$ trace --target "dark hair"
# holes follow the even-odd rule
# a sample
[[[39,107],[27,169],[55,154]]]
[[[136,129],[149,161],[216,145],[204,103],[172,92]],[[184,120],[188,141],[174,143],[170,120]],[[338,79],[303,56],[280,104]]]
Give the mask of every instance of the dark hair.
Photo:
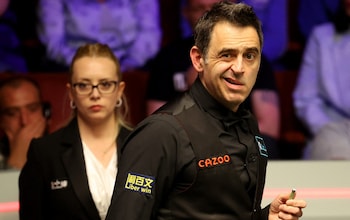
[[[42,101],[42,95],[39,83],[35,80],[27,76],[19,75],[14,75],[16,76],[11,76],[7,78],[0,82],[0,95],[1,93],[1,90],[5,87],[18,88],[24,83],[28,83],[34,86],[36,89],[38,93],[40,101]],[[2,96],[1,94],[0,96],[0,108],[2,105]]]
[[[70,80],[72,79],[73,71],[73,67],[76,61],[81,58],[86,57],[102,57],[111,59],[114,63],[116,67],[116,74],[119,78],[119,82],[122,81],[122,74],[120,66],[120,63],[118,59],[108,45],[99,43],[89,43],[91,44],[86,44],[79,47],[76,52],[72,60],[70,67]],[[123,94],[121,98],[122,98],[122,105],[120,108],[116,108],[116,113],[118,116],[118,120],[121,125],[128,127],[130,127],[130,125],[125,121],[128,116],[129,111],[126,97],[124,93]]]
[[[350,16],[346,13],[345,0],[340,0],[339,3],[338,7],[335,13],[331,19],[335,27],[336,32],[340,34],[345,33],[350,27]]]
[[[213,30],[215,25],[219,22],[226,21],[230,23],[238,26],[243,27],[251,26],[255,28],[259,37],[260,46],[262,47],[263,43],[263,35],[260,21],[251,7],[243,3],[233,3],[230,1],[222,1],[214,4],[210,11],[206,12],[199,20],[196,25],[194,29],[194,33],[195,45],[198,47],[202,54],[206,55],[207,53],[209,43],[211,39],[211,34]]]

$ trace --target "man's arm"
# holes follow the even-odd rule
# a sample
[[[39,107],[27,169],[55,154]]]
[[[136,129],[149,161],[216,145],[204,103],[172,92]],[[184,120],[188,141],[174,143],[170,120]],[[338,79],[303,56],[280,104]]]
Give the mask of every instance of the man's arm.
[[[174,180],[176,165],[177,132],[168,121],[162,119],[168,116],[163,115],[153,115],[141,123],[133,132],[123,146],[121,152],[121,159],[118,166],[118,173],[115,187],[110,207],[106,219],[111,220],[119,219],[136,220],[144,220],[154,219],[161,203],[169,190],[171,185]]]

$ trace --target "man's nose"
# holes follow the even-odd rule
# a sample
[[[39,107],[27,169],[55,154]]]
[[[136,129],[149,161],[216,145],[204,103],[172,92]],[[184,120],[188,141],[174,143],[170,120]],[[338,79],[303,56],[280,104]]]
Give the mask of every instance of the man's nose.
[[[243,58],[241,57],[237,57],[232,63],[231,68],[234,73],[243,73]]]
[[[19,114],[21,125],[27,125],[30,121],[30,112],[26,111],[28,110],[22,109],[20,112],[20,116]]]

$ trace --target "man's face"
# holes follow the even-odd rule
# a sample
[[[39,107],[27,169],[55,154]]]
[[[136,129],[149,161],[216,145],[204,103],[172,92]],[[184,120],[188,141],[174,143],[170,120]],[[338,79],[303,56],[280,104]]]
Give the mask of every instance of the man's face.
[[[41,118],[43,118],[42,105],[37,89],[31,84],[27,82],[23,82],[18,88],[7,86],[3,87],[0,91],[1,102],[2,108],[0,113],[1,121],[0,126],[6,133],[10,132],[13,134],[17,133],[21,128],[27,125],[37,121]]]
[[[197,70],[203,84],[211,95],[226,107],[234,111],[236,111],[241,103],[246,99],[255,83],[260,64],[261,54],[261,49],[257,32],[253,27],[241,27],[235,26],[227,22],[220,22],[214,27],[208,49],[207,55],[202,55],[200,59],[201,68]]]

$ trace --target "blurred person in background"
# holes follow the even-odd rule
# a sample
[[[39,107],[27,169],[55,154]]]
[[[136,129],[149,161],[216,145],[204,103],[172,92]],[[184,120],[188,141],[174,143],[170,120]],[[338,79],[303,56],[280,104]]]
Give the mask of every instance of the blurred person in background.
[[[309,132],[309,142],[305,150],[304,155],[304,159],[350,159],[350,104],[348,96],[350,89],[350,69],[348,65],[350,54],[350,0],[339,0],[339,7],[330,22],[319,25],[314,28],[307,42],[303,57],[303,61],[300,70],[293,96],[297,115],[305,125]]]
[[[299,29],[302,35],[302,40],[304,44],[308,38],[309,38],[313,28],[318,25],[324,23],[329,22],[332,18],[333,15],[336,11],[339,5],[339,0],[299,0],[299,6],[297,14],[297,18]]]
[[[15,13],[9,8],[10,0],[1,0],[0,3],[0,73],[6,72],[19,73],[26,73],[27,69],[27,65],[24,57],[22,52],[21,45],[19,38],[16,32],[17,19]]]
[[[29,78],[22,76],[15,76],[3,80],[0,84],[0,126],[3,136],[0,142],[0,156],[2,156],[2,162],[0,166],[3,169],[13,168],[16,169],[21,169],[24,165],[26,161],[26,157],[30,142],[34,138],[42,137],[48,130],[48,120],[45,116],[45,111],[49,111],[43,104],[40,88],[37,82]]]
[[[161,46],[161,32],[159,12],[159,4],[157,0],[54,0],[39,0],[38,12],[39,24],[39,38],[46,48],[48,60],[47,66],[54,71],[66,71],[77,48],[83,44],[97,42],[107,44],[114,51],[115,56],[119,58],[122,72],[142,67],[146,61],[154,56]]]

